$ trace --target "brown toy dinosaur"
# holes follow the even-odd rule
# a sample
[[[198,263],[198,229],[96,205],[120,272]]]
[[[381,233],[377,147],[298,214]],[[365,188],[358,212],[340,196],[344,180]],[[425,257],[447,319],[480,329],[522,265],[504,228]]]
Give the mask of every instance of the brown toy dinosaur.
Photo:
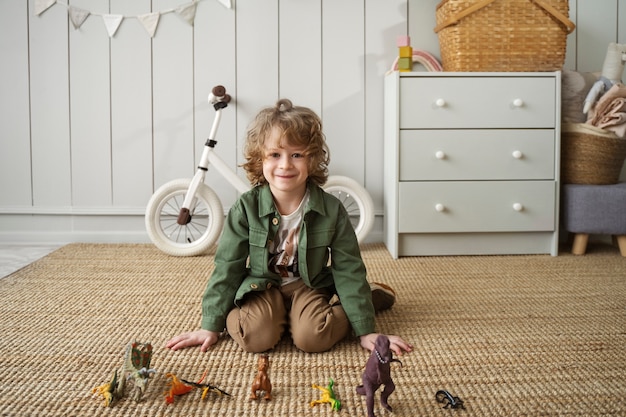
[[[258,360],[258,370],[255,378],[252,384],[250,400],[257,400],[257,391],[263,391],[265,394],[263,398],[268,401],[272,399],[271,395],[272,387],[270,380],[267,374],[269,367],[269,355],[261,355]]]
[[[382,384],[385,387],[381,393],[381,405],[392,413],[392,408],[388,403],[388,398],[395,389],[395,386],[391,378],[390,367],[392,362],[398,362],[403,365],[398,359],[393,359],[393,353],[390,348],[390,342],[387,336],[383,335],[379,335],[376,340],[374,349],[366,364],[364,372],[362,376],[362,385],[357,386],[356,392],[361,395],[365,395],[368,414],[368,417],[376,417],[373,410],[374,402],[374,394]]]

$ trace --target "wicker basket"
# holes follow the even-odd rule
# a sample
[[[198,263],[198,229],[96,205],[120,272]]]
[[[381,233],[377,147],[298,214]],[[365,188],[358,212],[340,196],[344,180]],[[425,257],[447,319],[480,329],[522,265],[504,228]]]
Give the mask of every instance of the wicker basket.
[[[620,138],[613,133],[587,124],[569,124],[563,125],[561,137],[561,184],[586,184],[605,185],[617,183],[626,157],[626,138]]]
[[[436,12],[437,25],[434,30],[438,35],[441,52],[441,60],[444,71],[493,72],[491,71],[514,72],[556,71],[561,69],[565,59],[567,35],[575,30],[575,24],[568,19],[568,0],[443,0],[437,5]]]

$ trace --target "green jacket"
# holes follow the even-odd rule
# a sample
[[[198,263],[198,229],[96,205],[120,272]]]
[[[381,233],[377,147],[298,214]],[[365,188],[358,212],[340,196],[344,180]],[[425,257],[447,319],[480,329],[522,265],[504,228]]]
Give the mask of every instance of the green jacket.
[[[235,305],[239,305],[247,293],[264,290],[281,284],[281,277],[268,270],[268,242],[276,235],[280,215],[275,207],[269,185],[255,187],[242,195],[231,208],[225,222],[224,228],[215,256],[215,268],[208,282],[202,301],[202,329],[220,332],[225,328],[225,320],[228,313]],[[356,335],[373,333],[375,328],[374,313],[369,285],[366,279],[366,269],[362,260],[358,243],[347,213],[340,201],[317,186],[309,184],[310,196],[303,220],[298,247],[298,269],[304,283],[311,288],[333,288],[338,296]]]

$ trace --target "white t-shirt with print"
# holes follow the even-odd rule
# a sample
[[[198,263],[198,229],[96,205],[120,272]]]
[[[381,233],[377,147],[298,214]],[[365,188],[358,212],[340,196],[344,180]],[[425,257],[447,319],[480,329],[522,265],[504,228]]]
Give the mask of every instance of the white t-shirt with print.
[[[279,228],[269,248],[270,255],[269,264],[269,269],[274,272],[280,275],[282,279],[282,286],[300,279],[300,274],[298,268],[298,250],[299,234],[302,223],[305,208],[309,199],[308,189],[305,195],[297,209],[293,212],[287,215],[281,215]]]

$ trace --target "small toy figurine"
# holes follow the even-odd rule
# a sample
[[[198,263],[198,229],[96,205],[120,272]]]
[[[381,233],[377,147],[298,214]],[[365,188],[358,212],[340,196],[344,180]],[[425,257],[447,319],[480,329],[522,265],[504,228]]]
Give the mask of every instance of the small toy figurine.
[[[167,373],[166,376],[171,379],[169,392],[165,395],[165,401],[169,404],[173,404],[175,396],[180,396],[186,394],[196,388],[202,389],[203,391],[201,399],[204,400],[209,391],[214,392],[221,396],[222,395],[230,396],[230,394],[213,385],[202,383],[208,371],[206,370],[198,382],[193,382],[178,378],[177,376],[171,373]]]
[[[150,364],[152,355],[152,345],[148,343],[132,342],[127,345],[125,357],[124,368],[120,382],[119,392],[123,395],[125,382],[129,379],[133,379],[135,388],[133,398],[136,401],[140,401],[147,388],[150,375],[156,373],[156,370],[150,368]]]
[[[376,340],[374,349],[366,364],[362,378],[363,384],[356,387],[356,393],[366,396],[366,400],[368,417],[376,417],[373,410],[374,402],[374,393],[381,385],[385,386],[381,394],[381,405],[387,410],[391,412],[392,408],[388,403],[388,399],[395,389],[395,385],[392,380],[390,370],[390,366],[392,362],[398,362],[403,365],[398,359],[393,359],[393,353],[390,348],[390,342],[387,336],[383,335],[379,335]]]
[[[171,379],[169,392],[165,395],[165,399],[166,403],[170,404],[174,403],[175,396],[180,396],[186,394],[191,391],[196,387],[190,384],[180,380],[177,376],[171,373],[167,373],[166,377]],[[199,382],[203,381],[204,375],[203,375]]]
[[[96,393],[101,395],[103,399],[103,407],[110,407],[114,401],[119,398],[118,391],[118,387],[119,383],[118,379],[117,370],[114,372],[110,382],[94,388],[92,389],[92,393]]]
[[[437,401],[445,404],[442,408],[461,409],[465,409],[463,402],[460,398],[452,395],[446,389],[437,391],[435,396]]]
[[[272,399],[271,395],[272,387],[270,380],[267,374],[269,367],[269,356],[265,354],[259,357],[258,362],[258,370],[255,378],[252,384],[250,400],[257,400],[257,391],[263,391],[265,394],[264,399],[268,401]]]
[[[133,397],[135,401],[140,401],[147,387],[150,375],[156,373],[156,370],[150,369],[150,365],[152,354],[152,345],[148,343],[133,342],[128,344],[126,349],[124,362],[122,370],[119,374],[117,370],[114,372],[110,382],[99,387],[92,389],[92,393],[97,393],[103,396],[104,400],[104,406],[109,407],[114,401],[123,397],[127,380],[132,378],[134,382],[135,390]]]
[[[413,52],[412,48],[410,44],[410,36],[400,36],[397,38],[398,54],[398,61],[397,63],[399,72],[408,72],[412,70],[413,64]]]
[[[315,400],[310,402],[310,406],[313,407],[318,404],[328,403],[331,404],[331,408],[336,411],[339,411],[341,408],[341,402],[336,398],[333,390],[334,382],[332,378],[330,378],[329,383],[327,387],[323,387],[316,384],[312,384],[312,387],[321,391],[320,398],[319,400]]]

